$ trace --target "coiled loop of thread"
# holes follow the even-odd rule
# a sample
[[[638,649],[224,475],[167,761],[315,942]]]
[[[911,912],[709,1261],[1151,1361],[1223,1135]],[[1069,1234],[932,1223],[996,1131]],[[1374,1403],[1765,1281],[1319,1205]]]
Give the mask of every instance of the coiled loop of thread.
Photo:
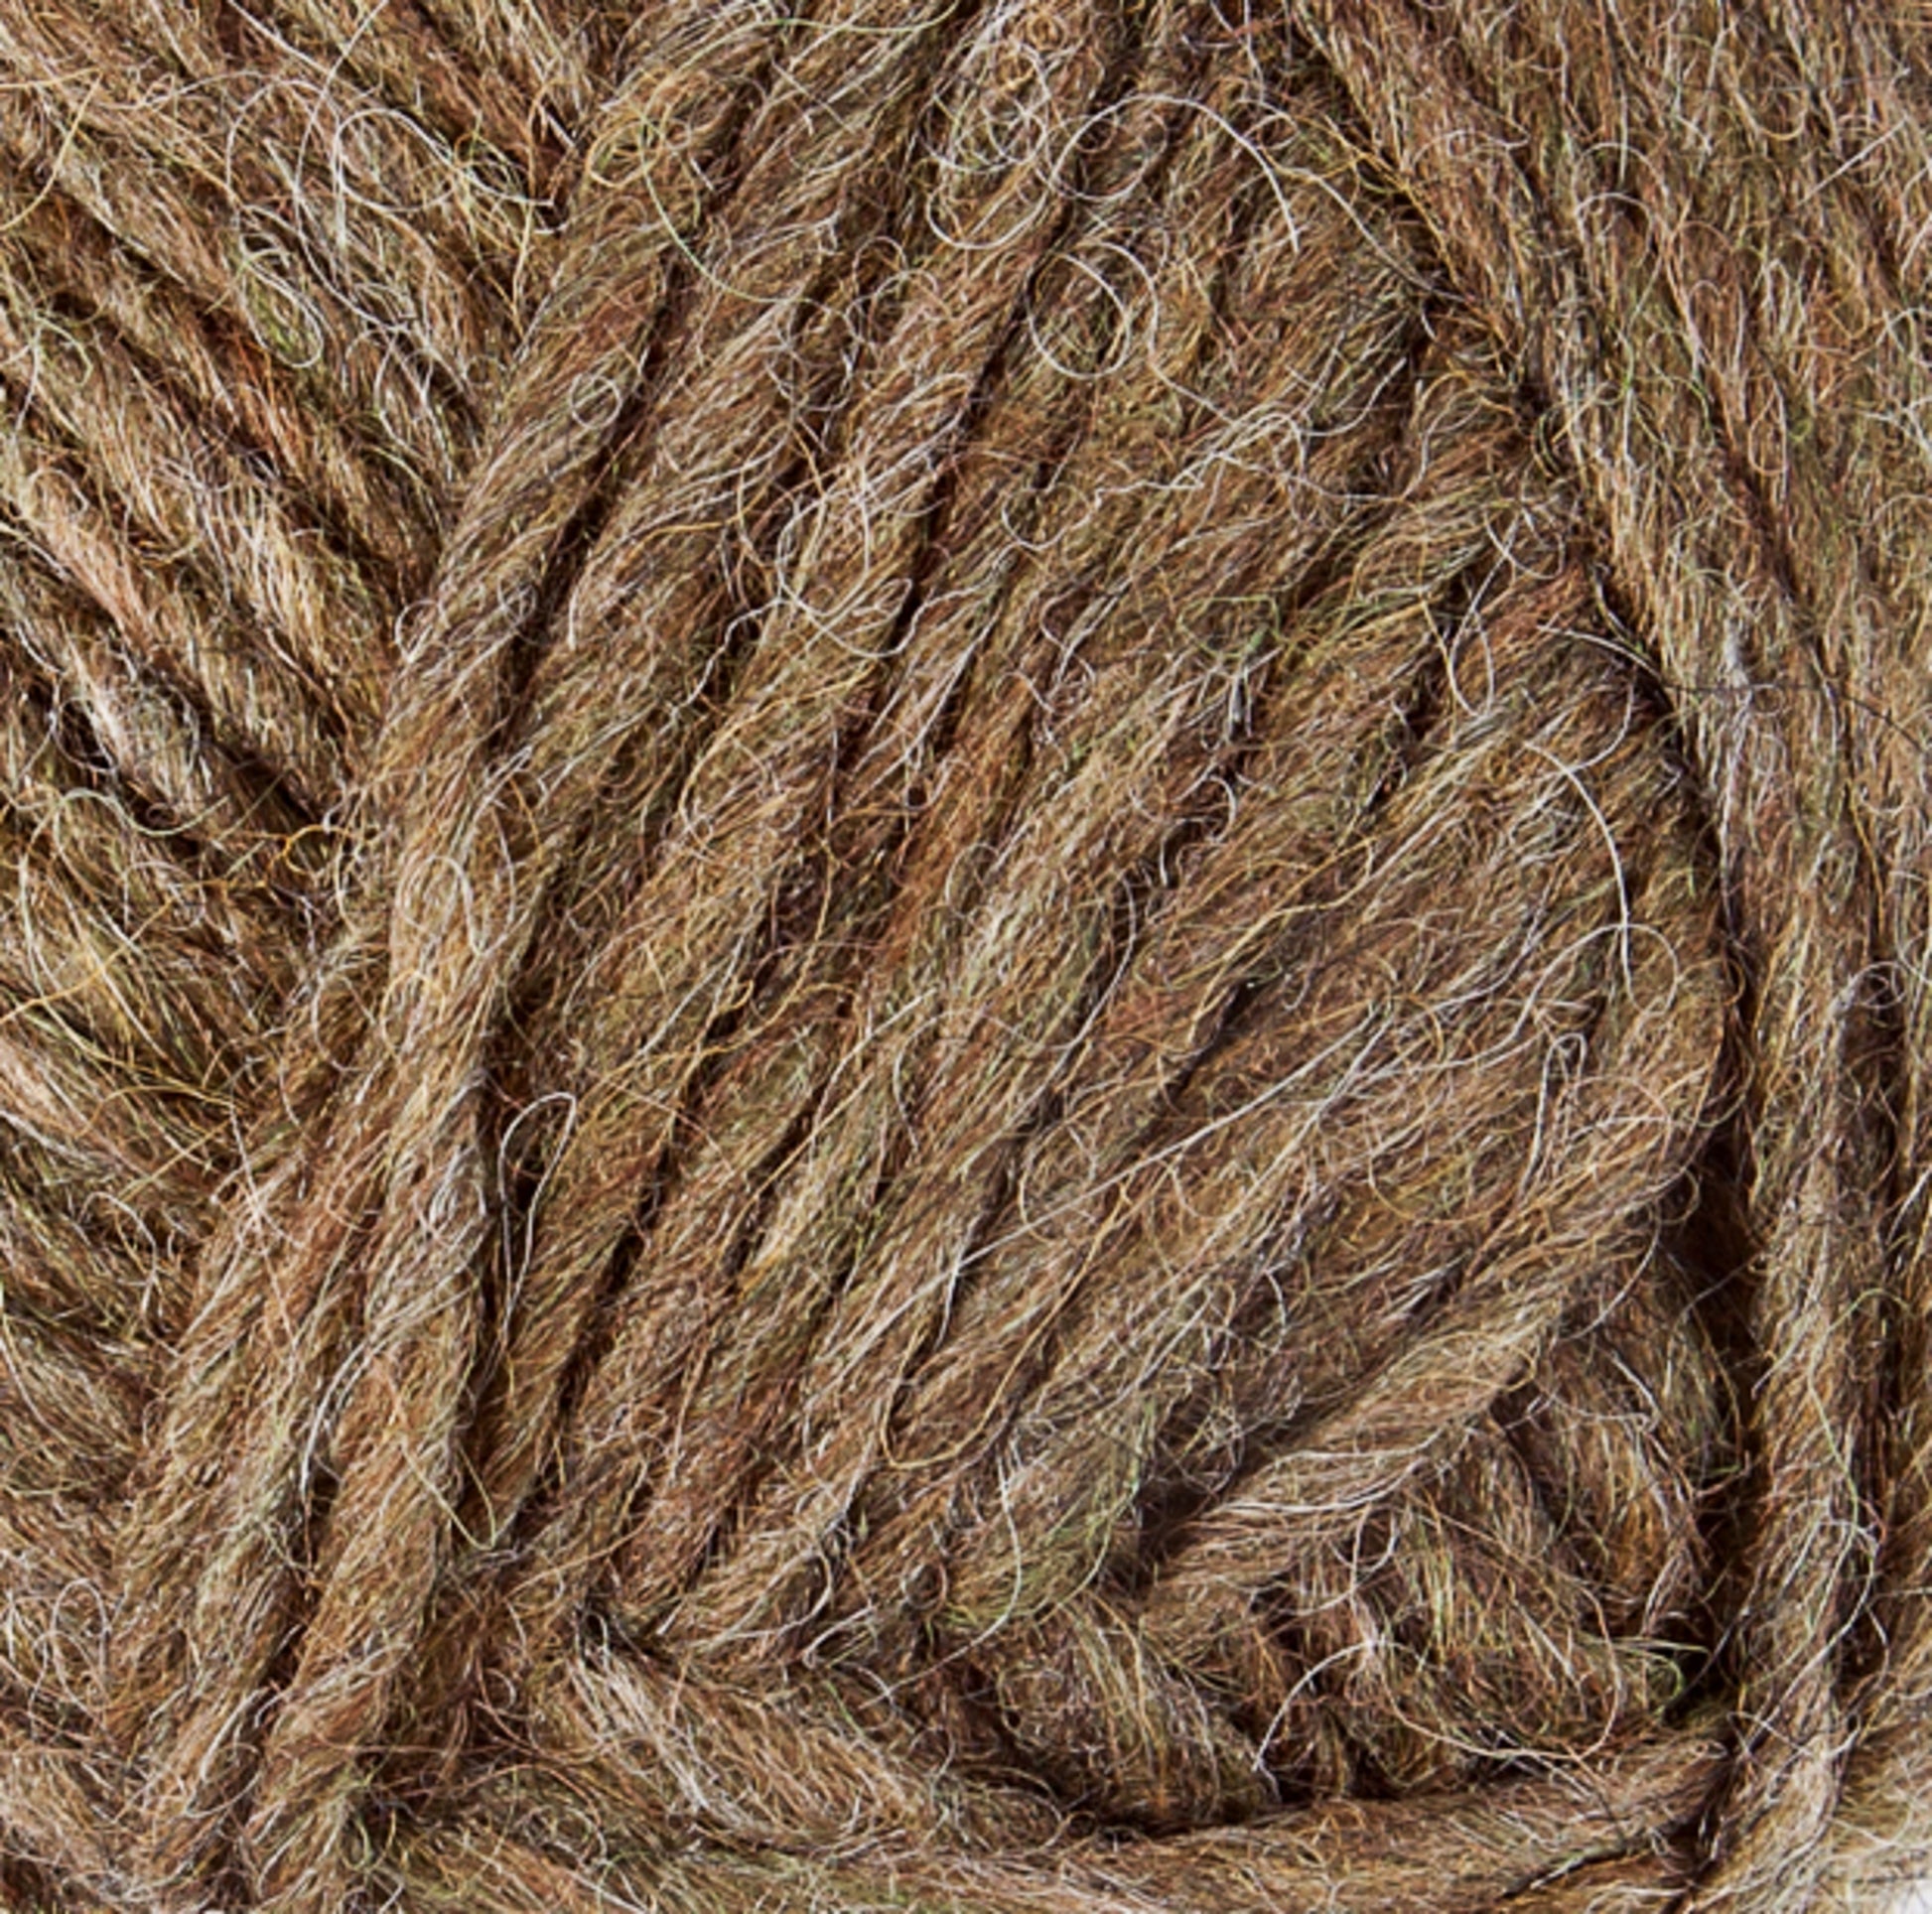
[[[1923,572],[1921,28],[1880,8],[1230,7],[1222,0],[597,6],[590,0],[93,7],[72,0],[0,21],[0,325],[4,816],[15,904],[0,932],[6,1627],[0,1630],[0,1885],[36,1907],[1236,1908],[1847,1908],[1932,1845],[1912,1784],[1927,1720],[1925,733],[1914,582]]]

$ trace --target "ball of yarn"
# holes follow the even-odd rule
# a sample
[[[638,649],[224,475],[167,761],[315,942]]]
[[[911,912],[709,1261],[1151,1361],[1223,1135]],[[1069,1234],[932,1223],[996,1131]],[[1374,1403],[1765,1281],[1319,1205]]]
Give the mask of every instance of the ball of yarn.
[[[1043,1914],[1850,1914],[1932,1862],[1932,24],[1921,7],[1792,0],[40,0],[0,9],[0,1902],[28,1910]]]

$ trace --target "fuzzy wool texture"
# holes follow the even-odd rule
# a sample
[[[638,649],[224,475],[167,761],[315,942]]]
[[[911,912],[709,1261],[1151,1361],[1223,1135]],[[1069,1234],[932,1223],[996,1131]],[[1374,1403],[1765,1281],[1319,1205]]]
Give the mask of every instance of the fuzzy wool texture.
[[[3,0],[0,58],[0,1905],[47,1914],[423,1910],[467,1914],[1853,1914],[1932,1873],[1932,15],[1890,0]]]

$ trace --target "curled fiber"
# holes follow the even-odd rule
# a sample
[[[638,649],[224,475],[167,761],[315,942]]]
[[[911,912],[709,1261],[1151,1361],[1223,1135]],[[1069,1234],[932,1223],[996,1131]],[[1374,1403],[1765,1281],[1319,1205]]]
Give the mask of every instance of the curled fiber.
[[[1896,0],[7,0],[0,38],[0,1904],[27,1910],[1030,1914],[1851,1914],[1932,1861],[1932,14]]]

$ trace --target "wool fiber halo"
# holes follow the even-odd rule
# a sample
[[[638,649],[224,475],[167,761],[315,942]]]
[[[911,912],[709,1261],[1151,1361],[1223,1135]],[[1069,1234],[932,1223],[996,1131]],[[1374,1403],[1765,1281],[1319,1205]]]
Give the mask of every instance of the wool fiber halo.
[[[1854,1914],[1932,1867],[1931,800],[1932,371],[1932,20],[1920,6],[1781,0],[35,0],[0,24],[0,1904],[25,1910],[1046,1914]]]

